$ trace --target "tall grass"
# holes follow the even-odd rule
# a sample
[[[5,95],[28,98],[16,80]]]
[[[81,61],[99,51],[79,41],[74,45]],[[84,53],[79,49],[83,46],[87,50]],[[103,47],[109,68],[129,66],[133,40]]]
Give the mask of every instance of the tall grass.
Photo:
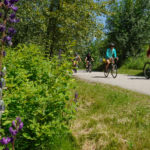
[[[82,150],[128,150],[132,149],[133,150],[137,150],[150,149],[150,96],[147,96],[116,87],[110,86],[110,85],[91,83],[86,83],[82,81],[77,81],[76,89],[79,93],[79,99],[78,101],[79,107],[77,110],[77,115],[76,119],[72,124],[72,130],[74,135],[77,139],[80,146]]]

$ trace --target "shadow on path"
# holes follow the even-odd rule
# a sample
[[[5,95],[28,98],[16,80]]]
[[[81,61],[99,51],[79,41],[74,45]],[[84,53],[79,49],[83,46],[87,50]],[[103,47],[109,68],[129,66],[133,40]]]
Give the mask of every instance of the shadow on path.
[[[135,77],[137,76],[128,75],[129,78],[127,79],[136,80],[148,80],[143,76],[139,76]]]
[[[136,77],[138,78],[131,78],[133,77],[127,79],[136,80],[149,80],[147,79],[143,77],[144,78],[140,78]]]
[[[107,78],[104,76],[94,76],[91,78]]]

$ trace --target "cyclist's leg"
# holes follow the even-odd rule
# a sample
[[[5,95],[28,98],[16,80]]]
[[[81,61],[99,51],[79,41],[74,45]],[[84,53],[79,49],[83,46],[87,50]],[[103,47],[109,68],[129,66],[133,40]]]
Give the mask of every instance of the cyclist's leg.
[[[88,68],[89,62],[90,61],[86,61],[86,68]]]
[[[111,62],[110,59],[106,59],[105,71],[107,72],[110,62]]]

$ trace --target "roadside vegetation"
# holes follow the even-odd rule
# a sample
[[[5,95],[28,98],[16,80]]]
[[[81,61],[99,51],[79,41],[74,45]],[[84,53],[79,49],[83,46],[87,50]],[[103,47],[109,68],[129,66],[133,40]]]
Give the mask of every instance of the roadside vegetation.
[[[84,1],[78,0],[40,0],[36,1],[26,0],[0,0],[0,114],[0,149],[7,150],[9,149],[16,150],[86,150],[90,149],[95,150],[103,149],[105,150],[116,149],[133,149],[138,150],[150,148],[149,132],[150,130],[149,111],[150,104],[149,99],[150,97],[107,85],[86,83],[78,80],[74,90],[74,80],[72,76],[72,63],[74,59],[74,54],[77,53],[82,57],[81,68],[85,68],[85,57],[89,51],[94,59],[93,65],[93,69],[98,70],[103,70],[102,60],[110,42],[115,43],[119,60],[119,72],[127,74],[141,75],[144,64],[147,60],[145,56],[148,47],[150,36],[150,0],[121,0],[117,1],[103,0],[88,0]],[[77,103],[73,101],[75,91],[79,91],[79,99]],[[105,26],[102,22],[105,15],[106,21]],[[18,133],[20,124],[22,130]],[[76,120],[72,119],[76,116]],[[10,137],[12,133],[13,138]]]
[[[77,108],[76,115],[76,119],[72,123],[72,130],[73,134],[76,138],[79,145],[82,150],[92,150],[90,149],[97,150],[131,150],[129,149],[135,150],[150,149],[150,124],[149,120],[150,116],[150,96],[143,95],[138,93],[132,92],[131,91],[108,85],[102,84],[91,83],[87,83],[83,81],[77,80],[76,83],[76,91],[78,91],[79,96],[78,103],[79,107]]]
[[[4,64],[7,68],[7,90],[4,91],[4,98],[6,109],[3,115],[2,121],[3,127],[1,130],[1,135],[9,136],[9,133],[7,132],[12,120],[17,116],[21,116],[24,123],[24,127],[21,136],[17,140],[15,144],[15,149],[24,150],[35,150],[41,149],[52,150],[56,150],[62,147],[62,150],[66,150],[63,144],[67,145],[68,149],[69,150],[75,142],[71,135],[69,131],[69,122],[73,116],[73,103],[70,103],[68,108],[68,102],[70,99],[72,94],[70,90],[73,86],[72,71],[69,69],[71,65],[67,57],[63,56],[59,59],[55,57],[49,61],[49,59],[44,57],[44,54],[41,47],[33,44],[26,45],[20,44],[14,49],[11,48],[7,49],[7,55]]]

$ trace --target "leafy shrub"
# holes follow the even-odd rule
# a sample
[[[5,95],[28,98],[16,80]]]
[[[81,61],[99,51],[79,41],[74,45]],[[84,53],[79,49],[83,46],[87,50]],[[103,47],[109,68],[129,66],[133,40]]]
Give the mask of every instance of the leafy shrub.
[[[23,135],[18,140],[16,144],[16,149],[21,150],[35,150],[50,150],[54,143],[54,139],[68,132],[68,123],[72,116],[72,108],[67,106],[68,101],[70,97],[70,89],[72,86],[72,81],[71,77],[72,73],[68,66],[72,65],[67,61],[67,58],[62,56],[61,60],[56,57],[49,61],[48,58],[45,58],[44,55],[38,46],[34,45],[20,45],[14,49],[8,49],[7,52],[8,54],[6,58],[4,63],[7,68],[7,74],[6,81],[8,89],[4,93],[4,98],[6,109],[2,119],[3,124],[4,128],[9,128],[9,124],[16,116],[20,116],[24,123]]]
[[[146,56],[146,51],[145,51],[141,53],[139,53],[141,54],[136,57],[130,57],[127,59],[122,67],[122,68],[129,69],[133,69],[142,70],[144,66],[145,62],[149,61],[147,57]]]

